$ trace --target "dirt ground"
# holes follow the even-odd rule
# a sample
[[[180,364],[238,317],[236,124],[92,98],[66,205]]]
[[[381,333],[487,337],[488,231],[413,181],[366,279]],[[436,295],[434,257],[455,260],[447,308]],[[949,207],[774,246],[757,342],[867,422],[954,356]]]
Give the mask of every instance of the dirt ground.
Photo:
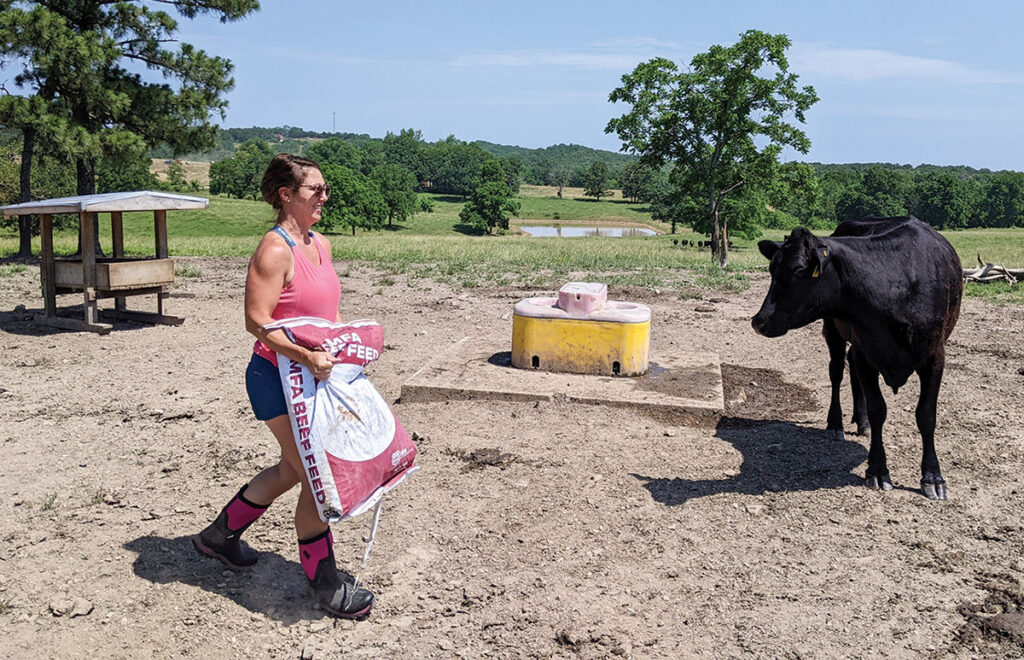
[[[727,411],[717,428],[690,428],[633,412],[559,403],[465,402],[401,403],[401,384],[433,355],[468,335],[510,342],[510,308],[520,298],[552,292],[508,289],[458,290],[419,279],[381,287],[380,274],[341,264],[344,318],[376,318],[385,328],[386,351],[368,373],[419,444],[421,470],[386,499],[380,532],[363,577],[378,596],[372,618],[360,623],[333,621],[307,603],[291,520],[297,490],[285,495],[245,534],[261,561],[240,575],[195,554],[189,540],[254,473],[277,460],[274,441],[249,410],[242,377],[251,346],[240,312],[245,260],[185,259],[203,274],[178,280],[167,311],[187,317],[182,327],[120,324],[107,336],[42,329],[30,320],[41,307],[37,267],[0,280],[0,654],[12,658],[327,658],[349,655],[381,657],[888,658],[1021,657],[1024,653],[1021,393],[1024,386],[1024,320],[1019,309],[967,300],[950,344],[939,410],[937,446],[950,497],[945,503],[928,502],[918,491],[920,442],[914,423],[917,379],[888,400],[887,447],[895,490],[880,494],[861,486],[868,445],[848,424],[846,441],[826,441],[827,361],[819,323],[771,341],[753,334],[749,322],[768,286],[763,274],[746,293],[680,300],[674,291],[612,290],[611,298],[647,303],[653,310],[651,359],[677,351],[717,351],[723,365]],[[344,567],[358,571],[370,515],[336,526],[336,551]],[[130,305],[151,310],[152,298],[138,298]]]

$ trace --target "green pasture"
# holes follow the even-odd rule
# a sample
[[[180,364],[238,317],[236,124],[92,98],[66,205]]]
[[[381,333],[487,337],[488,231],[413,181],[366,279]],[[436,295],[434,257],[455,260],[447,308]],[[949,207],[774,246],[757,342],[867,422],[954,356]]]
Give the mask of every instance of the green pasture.
[[[767,267],[754,242],[735,237],[727,270],[712,265],[709,252],[673,245],[673,239],[703,239],[684,228],[680,234],[624,238],[535,238],[519,235],[483,236],[461,222],[458,215],[464,201],[456,197],[433,195],[434,210],[380,231],[329,234],[335,261],[368,266],[386,273],[381,283],[394,283],[396,276],[406,276],[411,284],[425,277],[463,287],[510,286],[551,290],[567,280],[598,280],[617,286],[659,288],[677,292],[680,297],[698,297],[704,292],[739,291],[748,287],[748,273]],[[168,213],[168,242],[172,256],[249,256],[263,233],[272,226],[273,213],[265,203],[211,196],[209,209],[198,211],[173,211]],[[521,215],[511,223],[642,223],[666,232],[666,224],[652,221],[646,206],[621,200],[589,201],[572,198],[523,196]],[[986,229],[945,233],[967,267],[974,266],[980,253],[984,260],[1012,267],[1024,265],[1024,229]],[[153,222],[151,213],[124,214],[125,253],[138,256],[154,254]],[[1024,304],[1024,286],[968,285],[967,294],[1005,303]],[[55,233],[55,251],[61,256],[75,253],[78,237],[72,229]],[[7,229],[0,233],[0,258],[9,258],[17,252],[17,234]],[[111,242],[108,216],[103,215],[100,224],[100,244],[109,254]],[[773,229],[763,237],[779,241],[786,232]],[[39,253],[38,236],[34,242],[34,252]]]

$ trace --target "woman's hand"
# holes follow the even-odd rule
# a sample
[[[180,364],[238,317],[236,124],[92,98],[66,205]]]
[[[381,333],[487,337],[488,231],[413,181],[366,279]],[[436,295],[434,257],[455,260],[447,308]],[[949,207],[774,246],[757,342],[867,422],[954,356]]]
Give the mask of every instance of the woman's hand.
[[[329,354],[323,351],[311,351],[305,365],[311,372],[316,379],[320,381],[325,381],[329,378],[334,362]]]

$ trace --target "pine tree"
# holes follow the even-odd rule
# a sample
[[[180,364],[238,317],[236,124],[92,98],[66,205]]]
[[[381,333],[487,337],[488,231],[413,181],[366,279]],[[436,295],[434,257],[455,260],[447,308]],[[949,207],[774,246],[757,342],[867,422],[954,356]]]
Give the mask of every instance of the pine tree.
[[[173,42],[178,25],[172,16],[143,1],[86,0],[39,2],[0,0],[0,60],[23,67],[13,82],[26,93],[0,96],[0,124],[21,129],[24,138],[22,156],[22,198],[30,197],[28,174],[36,148],[72,158],[75,163],[78,195],[93,194],[96,188],[96,164],[100,158],[137,157],[145,148],[166,143],[178,154],[214,146],[217,128],[209,121],[212,113],[223,115],[227,103],[222,96],[233,87],[231,62],[182,42],[174,50],[165,46]],[[216,14],[222,22],[236,21],[259,9],[258,0],[164,0],[182,16],[189,19],[201,14]],[[125,68],[131,64],[146,66],[157,80],[151,81]]]

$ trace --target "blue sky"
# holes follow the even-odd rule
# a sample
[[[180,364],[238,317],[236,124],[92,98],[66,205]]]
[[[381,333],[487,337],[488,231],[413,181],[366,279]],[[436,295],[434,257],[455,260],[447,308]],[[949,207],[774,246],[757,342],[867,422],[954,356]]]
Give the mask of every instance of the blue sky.
[[[568,142],[617,151],[621,144],[603,131],[608,120],[629,110],[606,100],[623,75],[651,57],[662,56],[683,64],[713,44],[732,44],[748,28],[790,36],[790,68],[822,98],[808,113],[804,128],[813,142],[807,161],[926,163],[1024,171],[1024,3],[1017,1],[777,1],[575,1],[431,2],[264,0],[262,11],[241,22],[221,24],[213,20],[180,20],[180,39],[233,60],[236,80],[224,126],[289,125],[323,131],[335,129],[381,137],[387,132],[416,127],[431,141],[455,134],[458,138],[534,147]]]

